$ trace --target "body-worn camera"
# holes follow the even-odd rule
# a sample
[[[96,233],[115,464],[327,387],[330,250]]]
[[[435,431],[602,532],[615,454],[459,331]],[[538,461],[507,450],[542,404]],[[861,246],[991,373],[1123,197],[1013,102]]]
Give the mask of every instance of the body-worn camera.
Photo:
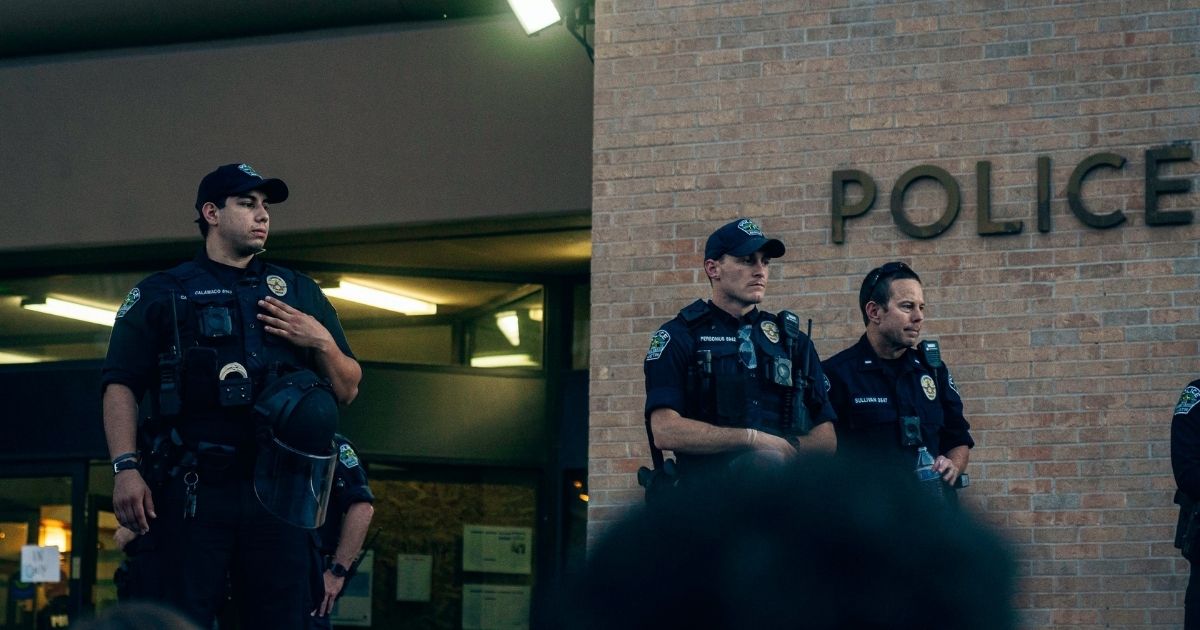
[[[917,447],[923,445],[923,440],[920,427],[921,423],[920,417],[916,416],[902,416],[900,419],[900,438],[902,446],[909,447]]]

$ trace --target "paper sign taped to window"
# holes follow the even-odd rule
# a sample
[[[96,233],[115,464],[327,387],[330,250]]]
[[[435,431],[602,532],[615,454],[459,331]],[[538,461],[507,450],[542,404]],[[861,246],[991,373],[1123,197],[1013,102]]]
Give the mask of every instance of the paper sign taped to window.
[[[34,545],[24,545],[21,550],[21,581],[29,583],[52,583],[61,581],[59,557],[59,550],[58,546],[41,547]]]
[[[463,571],[521,574],[532,574],[532,527],[508,527],[477,525],[464,525]]]

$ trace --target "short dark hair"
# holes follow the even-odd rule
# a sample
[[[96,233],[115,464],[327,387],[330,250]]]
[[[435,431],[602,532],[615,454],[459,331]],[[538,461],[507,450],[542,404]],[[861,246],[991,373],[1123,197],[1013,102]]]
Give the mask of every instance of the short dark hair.
[[[203,214],[202,207],[198,209],[199,215],[196,221],[198,225],[202,238],[206,238],[209,230],[209,226]],[[225,206],[228,198],[217,201],[215,199],[213,202],[219,209],[223,209]]]
[[[893,261],[871,270],[864,279],[859,291],[859,303],[860,311],[865,326],[870,322],[866,313],[866,306],[868,302],[874,302],[885,309],[891,297],[891,286],[893,281],[900,279],[912,279],[921,284],[921,278],[909,265],[901,261]]]

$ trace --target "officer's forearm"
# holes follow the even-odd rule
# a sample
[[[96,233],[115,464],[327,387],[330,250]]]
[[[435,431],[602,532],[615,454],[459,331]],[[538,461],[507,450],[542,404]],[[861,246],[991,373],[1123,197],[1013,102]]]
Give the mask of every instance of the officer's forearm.
[[[660,449],[695,454],[708,454],[753,447],[754,434],[745,428],[731,427],[722,427],[684,417],[674,410],[667,408],[658,408],[651,413],[651,431],[654,437],[654,445]]]
[[[370,525],[374,510],[371,503],[361,502],[352,504],[346,513],[340,533],[338,544],[334,556],[335,561],[347,567],[357,556],[361,549]]]
[[[812,453],[819,453],[832,454],[836,452],[837,446],[837,438],[833,422],[824,422],[817,425],[806,435],[797,436],[795,440],[797,451],[805,454]]]
[[[123,384],[111,383],[104,390],[102,402],[104,431],[111,458],[115,458],[122,454],[136,451],[137,411],[138,407],[132,390]]]
[[[358,387],[362,377],[362,370],[358,362],[343,353],[332,341],[328,346],[318,350],[317,355],[318,370],[324,376],[329,379],[338,402],[344,405],[348,405],[357,397]]]

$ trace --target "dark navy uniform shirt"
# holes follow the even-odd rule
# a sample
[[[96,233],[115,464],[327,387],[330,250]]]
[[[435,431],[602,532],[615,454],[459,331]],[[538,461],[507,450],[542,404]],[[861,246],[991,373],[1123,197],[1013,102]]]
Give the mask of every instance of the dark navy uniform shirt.
[[[769,373],[775,360],[788,357],[788,348],[775,315],[755,309],[739,320],[709,302],[696,301],[654,333],[644,364],[646,393],[645,416],[648,420],[652,411],[659,408],[671,408],[685,417],[725,426],[748,427],[778,435],[783,434],[780,416],[783,411],[786,388],[769,382]],[[826,397],[826,382],[818,355],[808,338],[801,333],[793,366],[795,374],[799,377],[807,354],[807,372],[803,374],[808,383],[804,402],[809,410],[813,425],[833,420],[834,412]],[[700,351],[709,351],[717,391],[712,400],[704,401],[695,389]],[[750,371],[739,357],[739,329],[747,325],[755,351],[756,368]]]
[[[354,503],[373,503],[374,497],[368,485],[365,471],[351,443],[340,435],[334,437],[338,450],[338,457],[326,521],[319,530],[320,548],[324,555],[332,555],[337,547],[345,514]]]
[[[902,446],[900,417],[919,416],[922,442],[934,456],[943,455],[958,446],[974,447],[974,442],[969,433],[969,425],[962,413],[962,401],[947,367],[933,368],[920,350],[910,349],[894,360],[883,360],[878,357],[864,334],[856,344],[827,359],[823,365],[830,383],[829,398],[837,415],[836,426],[840,451],[872,455],[895,456],[896,464],[915,468],[916,446]]]
[[[266,332],[256,315],[264,311],[257,305],[260,299],[272,296],[316,318],[330,332],[340,351],[353,358],[335,310],[311,278],[264,262],[255,257],[245,269],[227,266],[210,260],[202,248],[194,260],[182,264],[172,270],[156,273],[143,280],[129,293],[117,314],[101,376],[101,389],[112,383],[127,385],[139,401],[145,391],[156,392],[160,384],[159,355],[173,347],[177,321],[183,347],[179,349],[182,356],[191,346],[217,347],[217,369],[232,362],[240,363],[254,383],[255,391],[260,391],[270,363],[282,361],[298,368],[315,368],[315,359],[311,350],[298,348],[285,339]],[[224,306],[230,314],[231,331],[228,339],[206,340],[200,331],[201,309],[210,306]],[[224,415],[250,412],[247,408],[239,410],[223,410]],[[200,438],[221,442],[223,436]],[[202,375],[215,381],[218,375]],[[185,414],[190,403],[185,399]]]
[[[1183,391],[1175,407],[1171,427],[1171,463],[1177,487],[1193,500],[1200,500],[1200,379],[1192,381]]]

